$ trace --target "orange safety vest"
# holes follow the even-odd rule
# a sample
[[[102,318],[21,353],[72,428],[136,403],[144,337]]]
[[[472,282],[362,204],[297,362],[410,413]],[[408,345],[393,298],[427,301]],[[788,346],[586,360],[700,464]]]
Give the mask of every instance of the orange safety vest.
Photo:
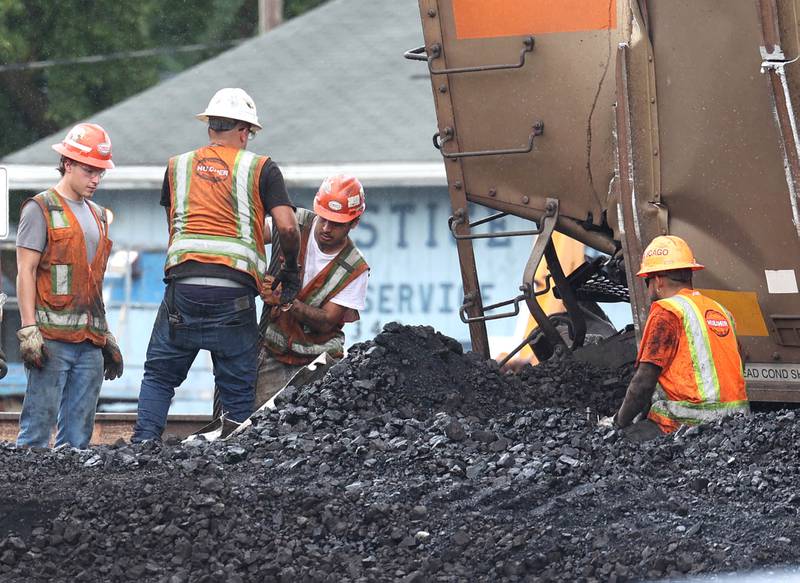
[[[28,199],[37,203],[45,215],[47,227],[47,245],[37,266],[36,281],[35,319],[44,338],[71,343],[79,343],[87,340],[100,348],[105,345],[108,328],[102,294],[103,278],[113,243],[108,236],[107,210],[93,202],[86,201],[98,225],[100,237],[93,261],[89,264],[87,256],[83,230],[70,207],[53,188]]]
[[[311,362],[322,353],[327,353],[336,358],[342,358],[344,351],[344,342],[343,323],[330,333],[315,333],[307,326],[301,323],[289,312],[285,312],[276,307],[269,314],[269,320],[263,335],[266,347],[277,360],[292,365],[305,365]],[[349,284],[370,268],[360,252],[348,237],[346,245],[329,264],[324,267],[297,295],[298,300],[314,308],[320,308]],[[310,237],[312,236],[313,220],[316,215],[307,209],[297,209],[296,213],[301,233],[301,243],[299,257],[305,258]],[[304,267],[301,267],[300,277],[303,277]],[[273,233],[273,242],[278,234]]]
[[[648,417],[666,433],[674,431],[682,424],[694,425],[719,419],[737,412],[749,412],[749,407],[743,374],[743,367],[738,348],[733,317],[722,305],[694,290],[683,289],[677,295],[660,300],[656,304],[677,316],[681,322],[683,334],[679,338],[677,350],[673,361],[662,370]],[[649,336],[651,322],[649,318],[643,333],[644,339]]]
[[[266,267],[264,233],[265,210],[260,198],[259,179],[261,172],[269,157],[257,155],[242,149],[226,146],[210,145],[169,159],[168,172],[171,199],[170,214],[170,236],[165,271],[185,261],[224,265],[249,274],[262,291]]]

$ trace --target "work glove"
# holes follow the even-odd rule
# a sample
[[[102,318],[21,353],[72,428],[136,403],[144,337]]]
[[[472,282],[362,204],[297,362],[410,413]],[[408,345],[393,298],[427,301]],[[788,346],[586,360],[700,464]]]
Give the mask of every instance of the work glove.
[[[4,378],[8,371],[6,356],[4,352],[0,348],[0,379]]]
[[[123,362],[123,358],[120,349],[114,336],[111,332],[106,332],[106,342],[102,349],[102,353],[104,362],[104,376],[105,380],[113,380],[122,376],[124,367]]]
[[[272,283],[271,289],[275,290],[279,283],[281,286],[280,305],[290,305],[301,289],[300,271],[298,265],[289,266],[284,264]]]
[[[615,416],[608,416],[600,419],[599,420],[596,426],[604,428],[611,428],[615,427]]]
[[[42,368],[47,356],[44,340],[38,327],[36,324],[22,327],[17,332],[17,337],[20,343],[20,351],[21,357],[25,365],[29,368]]]

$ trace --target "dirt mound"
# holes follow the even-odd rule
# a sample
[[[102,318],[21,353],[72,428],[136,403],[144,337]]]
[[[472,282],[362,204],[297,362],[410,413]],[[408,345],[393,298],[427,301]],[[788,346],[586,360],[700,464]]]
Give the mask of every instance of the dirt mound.
[[[8,446],[0,448],[0,481],[7,503],[0,507],[0,581],[150,581],[167,583],[233,581],[627,581],[798,562],[796,525],[800,508],[797,418],[791,410],[735,418],[643,444],[628,443],[618,432],[596,429],[591,416],[615,409],[630,371],[601,371],[568,359],[508,376],[429,328],[389,325],[375,340],[358,345],[320,381],[284,392],[278,410],[259,415],[250,430],[228,442],[102,447],[87,451],[21,451]]]
[[[402,326],[392,322],[372,341],[355,345],[350,350],[347,358],[333,368],[323,381],[314,385],[332,391],[347,390],[347,406],[356,409],[358,415],[369,417],[377,408],[382,412],[396,409],[405,416],[421,419],[442,411],[486,418],[525,408],[537,407],[564,407],[587,408],[604,415],[613,413],[621,402],[630,377],[630,370],[602,370],[572,359],[545,363],[536,367],[527,366],[517,375],[501,372],[495,361],[482,359],[474,353],[464,354],[460,343],[425,326]],[[282,401],[290,402],[296,397],[289,391]]]

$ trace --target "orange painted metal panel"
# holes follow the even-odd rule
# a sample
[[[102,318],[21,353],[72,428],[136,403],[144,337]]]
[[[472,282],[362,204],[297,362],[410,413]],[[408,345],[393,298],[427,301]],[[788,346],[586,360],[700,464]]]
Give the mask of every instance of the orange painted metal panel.
[[[722,290],[701,289],[701,293],[713,299],[721,304],[732,313],[736,324],[736,331],[738,336],[756,336],[765,337],[769,335],[763,315],[758,302],[758,295],[754,292],[741,292]]]
[[[457,38],[462,39],[599,30],[606,30],[616,28],[616,0],[452,0],[455,19]]]

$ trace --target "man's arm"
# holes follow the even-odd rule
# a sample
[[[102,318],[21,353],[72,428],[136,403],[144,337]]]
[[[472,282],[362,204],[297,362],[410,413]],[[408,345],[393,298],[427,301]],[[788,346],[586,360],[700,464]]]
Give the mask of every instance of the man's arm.
[[[165,208],[166,217],[167,221],[168,229],[171,227],[170,222],[171,198],[169,184],[169,180],[168,175],[169,171],[168,168],[165,172],[161,190],[160,204]]]
[[[21,319],[21,327],[35,325],[36,273],[41,257],[40,252],[22,247],[17,247],[17,265],[18,271],[16,283],[17,296]]]
[[[621,427],[629,426],[639,413],[647,411],[662,371],[670,365],[677,351],[681,323],[675,315],[654,303],[644,329],[639,353],[637,369],[628,387],[624,401],[615,417],[616,424]]]
[[[35,325],[36,273],[41,257],[47,246],[47,225],[45,215],[37,204],[31,200],[27,200],[22,206],[18,228],[16,244],[16,252],[18,273],[17,278],[17,294],[22,327]]]
[[[295,213],[291,206],[285,205],[282,205],[271,208],[270,214],[278,231],[280,242],[286,265],[290,267],[297,265],[297,261],[300,244],[300,238],[299,229]]]
[[[295,208],[287,191],[285,181],[279,167],[273,160],[269,160],[262,169],[259,178],[259,186],[261,201],[265,210],[271,217],[277,229],[286,264],[290,268],[296,266],[300,242],[299,230],[295,213]],[[271,233],[265,225],[265,244],[271,242]]]
[[[662,368],[654,364],[641,361],[629,385],[623,402],[615,417],[616,423],[619,427],[626,427],[632,423],[636,415],[646,410],[649,406],[659,378]]]
[[[341,324],[348,308],[341,306],[329,301],[320,308],[314,308],[296,299],[291,303],[290,313],[300,322],[311,328],[314,332],[322,334],[333,331],[337,326]]]

